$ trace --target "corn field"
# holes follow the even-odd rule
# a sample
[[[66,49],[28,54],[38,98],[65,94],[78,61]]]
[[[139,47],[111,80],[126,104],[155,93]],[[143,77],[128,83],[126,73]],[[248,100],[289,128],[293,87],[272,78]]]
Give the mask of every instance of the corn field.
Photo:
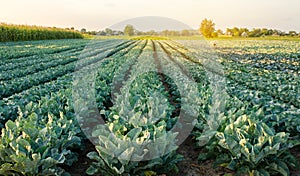
[[[80,32],[76,31],[58,28],[52,27],[29,26],[27,25],[16,25],[1,23],[0,26],[0,42],[19,41],[38,40],[59,39],[81,38],[83,38],[83,36]]]

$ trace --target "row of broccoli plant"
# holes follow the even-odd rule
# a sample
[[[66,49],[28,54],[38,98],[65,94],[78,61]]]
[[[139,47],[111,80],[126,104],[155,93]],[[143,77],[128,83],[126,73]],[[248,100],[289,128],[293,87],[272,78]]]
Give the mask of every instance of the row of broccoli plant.
[[[168,172],[164,168],[176,169],[176,163],[182,159],[175,151],[177,147],[178,133],[168,130],[176,125],[180,129],[181,123],[180,118],[170,118],[171,113],[174,109],[168,100],[168,95],[158,75],[154,61],[151,62],[153,51],[151,44],[147,44],[145,51],[141,56],[137,65],[132,67],[130,79],[126,83],[120,94],[116,96],[115,104],[111,110],[103,108],[102,115],[107,120],[107,124],[98,126],[92,130],[98,153],[89,153],[89,157],[95,160],[87,172],[91,174],[99,172],[106,174],[141,174],[145,175]],[[164,74],[169,76],[168,83],[173,85],[180,84],[181,102],[183,115],[192,117],[196,114],[200,114],[202,122],[198,120],[197,126],[209,126],[198,133],[199,144],[205,142],[208,153],[200,155],[201,160],[217,156],[216,165],[221,165],[236,170],[240,173],[247,172],[251,175],[266,175],[278,172],[284,175],[288,175],[287,163],[296,165],[292,156],[288,154],[287,149],[297,145],[297,141],[291,141],[288,134],[284,132],[277,133],[258,118],[263,116],[259,110],[255,109],[251,110],[232,95],[230,97],[226,96],[227,100],[225,104],[224,114],[214,113],[215,118],[220,123],[214,124],[209,115],[209,119],[203,120],[204,115],[199,108],[203,103],[199,92],[199,84],[194,84],[188,79],[182,79],[186,75],[180,75],[181,69],[156,45],[157,55]],[[80,145],[81,134],[73,113],[70,89],[52,95],[50,100],[44,98],[37,104],[30,104],[20,111],[18,119],[14,122],[8,121],[2,130],[1,143],[1,174],[44,175],[61,175],[65,172],[59,166],[70,165],[76,158],[76,154],[73,149],[77,149]],[[100,67],[118,60],[123,60],[119,64],[124,60],[138,56],[142,47],[136,47],[134,54],[125,54],[130,50],[124,49],[124,53],[115,54],[113,59],[105,59],[112,61],[100,64],[99,71],[106,67]],[[96,85],[106,86],[108,91],[113,83],[106,80],[97,79]],[[211,101],[223,105],[223,94],[214,96]],[[97,103],[106,100],[107,94],[97,98]],[[221,92],[217,85],[211,89],[214,93]],[[218,78],[208,74],[210,78],[217,82]],[[42,133],[37,133],[36,129],[40,129]],[[117,67],[106,72],[113,72]],[[220,105],[215,109],[221,109]],[[199,97],[197,101],[193,99]]]
[[[49,82],[58,78],[68,73],[72,73],[73,71],[79,67],[79,63],[82,64],[80,67],[95,63],[99,61],[104,58],[99,57],[99,55],[103,55],[107,57],[111,56],[120,50],[125,48],[129,46],[135,42],[128,42],[125,44],[121,43],[120,45],[109,47],[102,48],[102,45],[100,45],[100,49],[93,51],[96,55],[90,56],[88,52],[87,55],[84,53],[80,55],[77,62],[72,62],[65,65],[58,65],[58,66],[27,75],[23,77],[17,78],[10,80],[0,82],[0,97],[2,98],[6,98],[16,93],[22,92],[22,91],[30,88],[34,86],[37,86],[44,83]],[[84,61],[85,62],[81,62],[83,57]],[[107,52],[105,55],[103,53]],[[86,47],[89,49],[89,46]]]
[[[66,97],[71,97],[71,93],[70,89],[65,91],[61,91],[56,94],[53,94],[50,99],[44,98],[37,104],[29,103],[22,112],[20,109],[18,118],[14,121],[9,120],[5,123],[5,127],[2,129],[0,143],[0,175],[63,175],[65,172],[61,167],[66,165],[71,166],[77,159],[77,154],[72,151],[77,150],[82,146],[82,140],[80,136],[81,131],[74,115],[68,111],[72,109],[71,102],[67,101]]]
[[[70,42],[69,45],[75,48],[57,53],[49,54],[33,55],[31,56],[12,59],[5,60],[5,59],[1,60],[0,62],[0,66],[1,74],[3,71],[3,74],[7,72],[8,71],[19,70],[20,72],[20,68],[25,68],[26,66],[26,70],[31,68],[31,66],[41,65],[44,63],[48,63],[53,61],[67,56],[71,56],[75,55],[77,56],[81,54],[84,57],[88,57],[93,56],[100,53],[99,52],[99,44],[100,45],[104,47],[100,49],[109,49],[113,47],[118,46],[116,45],[125,41],[119,40],[105,40],[103,41],[93,42],[93,45],[89,44],[87,49],[86,46],[88,43],[86,40],[82,45],[78,46]],[[19,52],[14,50],[13,50],[11,51],[5,51],[9,53],[12,52]],[[98,49],[97,47],[95,51],[95,46],[98,46]]]
[[[88,174],[95,174],[100,172],[105,175],[115,175],[127,173],[133,174],[133,164],[129,164],[130,162],[128,157],[132,151],[132,146],[127,146],[131,143],[122,138],[120,139],[115,135],[115,131],[111,132],[108,130],[112,130],[113,126],[120,128],[123,124],[116,121],[113,122],[113,119],[118,119],[117,115],[112,115],[114,108],[120,104],[114,101],[114,96],[110,93],[117,93],[118,91],[114,92],[115,88],[119,84],[125,84],[120,82],[125,76],[128,72],[125,68],[129,68],[133,60],[137,60],[139,64],[142,61],[149,61],[148,55],[144,56],[147,51],[148,42],[144,41],[140,41],[138,45],[131,50],[126,56],[116,55],[110,59],[105,60],[106,64],[96,75],[90,74],[87,77],[86,73],[90,72],[94,69],[87,69],[86,72],[80,73],[79,77],[84,75],[85,80],[92,79],[91,80],[95,79],[95,93],[97,102],[96,106],[93,102],[86,101],[89,95],[82,95],[81,89],[86,90],[87,83],[80,82],[77,88],[78,94],[83,101],[78,101],[79,116],[80,122],[88,137],[93,139],[92,141],[96,146],[96,150],[100,153],[89,153],[88,156],[95,161],[87,171]],[[105,121],[105,125],[100,125],[100,119],[95,117],[95,112],[91,111],[98,111],[98,107],[102,114],[102,116]],[[142,169],[141,167],[139,172],[142,173],[142,170],[149,170],[149,172],[154,169],[154,166],[148,165],[148,168]],[[118,100],[128,102],[128,98],[119,97]],[[91,104],[86,104],[86,108],[80,108],[81,104],[87,102]],[[131,132],[133,136],[135,131],[138,133],[141,129],[136,127],[135,130]],[[109,108],[109,102],[114,102],[113,108]],[[134,163],[141,163],[135,157]],[[134,67],[131,73],[136,73]],[[125,105],[120,108],[126,108],[129,106]],[[97,68],[99,66],[95,65],[93,67]],[[143,91],[141,88],[137,90]],[[131,130],[129,126],[127,130]],[[146,49],[144,48],[147,43]],[[149,64],[145,64],[144,67],[146,66]],[[94,92],[90,95],[93,96]],[[129,166],[132,170],[128,169]],[[138,146],[134,147],[138,149]],[[134,93],[135,95],[139,93]],[[96,109],[92,108],[96,107]]]
[[[105,59],[101,62],[91,65],[80,70],[74,74],[73,94],[75,99],[74,105],[78,116],[84,129],[88,130],[87,135],[90,136],[93,129],[91,128],[87,129],[85,126],[91,125],[92,127],[100,122],[101,118],[98,112],[104,109],[109,109],[112,105],[112,94],[111,96],[112,88],[112,83],[115,76],[115,72],[119,69],[128,61],[138,57],[146,43],[137,42],[129,47],[123,49],[122,52],[117,53]],[[93,117],[88,115],[93,113],[97,116],[98,114],[98,118]],[[90,97],[86,96],[90,95]]]
[[[0,52],[1,64],[8,62],[13,62],[18,60],[19,59],[25,59],[26,57],[30,58],[33,56],[44,55],[51,54],[60,53],[83,47],[88,43],[88,40],[82,39],[84,40],[74,40],[70,39],[68,40],[52,40],[44,41],[46,40],[40,41],[33,41],[11,42],[1,42],[0,47],[1,48]],[[26,46],[24,47],[19,47],[21,46]]]
[[[261,111],[261,115],[256,117],[258,119],[262,121],[275,130],[275,132],[286,132],[290,134],[290,139],[295,140],[299,140],[300,138],[299,131],[300,133],[300,126],[299,109],[297,105],[300,100],[297,100],[299,92],[299,77],[291,72],[287,73],[276,69],[268,69],[264,67],[255,67],[251,66],[251,63],[256,61],[256,59],[266,63],[278,63],[280,58],[284,61],[283,55],[276,53],[272,55],[262,54],[259,56],[244,54],[228,54],[223,53],[220,61],[226,70],[227,83],[226,88],[228,93],[236,97],[247,104],[247,110],[257,109],[254,111]],[[286,56],[290,59],[292,59],[296,56],[290,56]]]
[[[300,139],[300,134],[299,136],[300,128],[300,118],[298,118],[299,114],[299,109],[296,108],[279,100],[275,99],[264,92],[256,90],[252,90],[231,80],[228,80],[227,89],[229,94],[231,94],[235,96],[245,103],[248,103],[247,109],[258,109],[255,111],[261,111],[260,115],[255,117],[264,122],[274,129],[277,132],[286,132],[290,133],[290,137],[294,139]]]
[[[74,55],[74,53],[76,54],[84,49],[84,46],[80,46],[80,47],[70,50],[58,53],[53,54],[49,54],[38,56],[40,57],[36,56],[27,57],[20,59],[18,59],[7,62],[2,61],[0,64],[0,66],[1,72],[0,70],[1,75],[8,71],[18,70],[20,68],[24,68],[29,69],[26,67],[30,67],[34,64],[39,65],[43,63],[48,63],[53,61],[54,60],[59,59],[63,56],[70,56]],[[6,80],[2,78],[1,80]]]
[[[128,66],[129,62],[125,64],[127,68],[131,68],[130,77],[126,82],[121,83],[123,86],[112,100],[114,103],[110,109],[100,111],[107,121],[105,125],[99,125],[93,130],[92,135],[95,139],[96,148],[97,152],[92,152],[87,155],[95,161],[86,172],[91,175],[99,173],[106,175],[151,175],[159,173],[165,173],[171,170],[176,170],[176,163],[183,158],[174,151],[177,148],[175,139],[177,134],[166,130],[168,125],[172,125],[176,119],[169,119],[173,108],[169,103],[162,83],[157,75],[153,57],[153,51],[149,41],[138,59],[136,64],[132,66]],[[118,86],[120,78],[124,78],[127,71],[121,68],[116,74],[116,79],[112,86],[114,91],[114,86]]]
[[[76,114],[73,107],[74,103],[72,87],[68,87],[68,88],[51,94],[51,95],[43,97],[37,102],[32,102],[19,109],[18,117],[14,121],[8,120],[2,130],[0,148],[0,175],[70,175],[62,169],[69,165],[70,166],[76,161],[78,156],[77,151],[83,150],[84,145],[83,140],[85,137],[77,121]],[[130,50],[123,48],[120,52],[116,52],[113,56],[124,55]],[[102,70],[101,66],[98,70]]]
[[[237,172],[237,175],[245,174],[254,175],[266,175],[266,176],[275,174],[290,175],[289,167],[292,168],[299,167],[297,160],[290,153],[288,150],[299,145],[299,133],[296,132],[297,128],[297,116],[294,112],[290,115],[284,112],[285,117],[281,119],[265,118],[268,113],[264,112],[264,109],[257,106],[252,101],[245,101],[244,97],[249,95],[244,91],[244,96],[240,95],[242,91],[238,96],[235,92],[233,87],[239,87],[239,85],[235,84],[224,96],[223,101],[220,101],[224,108],[221,113],[216,118],[219,123],[217,128],[210,128],[209,132],[200,130],[197,137],[198,145],[203,146],[207,152],[199,155],[199,162],[212,158],[216,158],[215,166],[222,166]],[[205,65],[206,59],[203,60],[198,56],[203,55],[203,52],[193,56]],[[278,127],[278,123],[284,120],[286,121],[282,123],[285,127]],[[274,109],[277,105],[272,104],[269,108]],[[223,82],[224,78],[219,77],[219,81]],[[213,59],[208,53],[209,59]],[[208,75],[211,70],[207,70]],[[199,44],[196,50],[199,50]],[[197,46],[196,44],[191,47]],[[289,119],[286,117],[292,117]]]
[[[291,140],[289,133],[283,132],[275,132],[275,130],[256,117],[260,115],[261,111],[254,108],[250,111],[244,103],[236,103],[240,100],[233,98],[229,98],[226,103],[226,113],[220,117],[221,125],[216,130],[212,131],[213,135],[205,146],[207,153],[199,155],[199,160],[203,161],[210,158],[216,158],[215,166],[222,166],[237,171],[237,174],[242,174],[246,173],[250,175],[265,175],[276,174],[289,175],[289,170],[288,166],[293,167],[297,167],[297,160],[289,153],[289,149],[300,144],[295,140]],[[202,144],[202,140],[205,135],[197,138],[200,146]]]
[[[211,129],[217,126],[218,122],[215,118],[219,112],[217,111],[219,106],[216,102],[215,105],[217,106],[212,106],[212,102],[221,98],[216,96],[212,96],[213,92],[218,91],[216,90],[221,89],[217,86],[212,86],[212,84],[219,84],[215,82],[210,83],[211,75],[207,74],[203,66],[203,65],[192,62],[184,56],[182,54],[186,53],[185,49],[183,48],[176,47],[178,44],[174,42],[167,41],[162,43],[163,50],[167,55],[163,61],[164,69],[171,72],[169,73],[172,74],[172,67],[176,68],[177,80],[182,80],[182,78],[186,77],[186,81],[184,82],[179,81],[179,89],[183,89],[181,91],[186,98],[186,102],[180,102],[188,105],[181,110],[184,112],[186,111],[194,114],[193,119],[193,124],[195,129],[203,129],[204,127],[204,123],[210,124]],[[195,134],[195,130],[190,132]],[[181,48],[184,51],[180,51]],[[190,116],[184,117],[182,118],[186,118]]]
[[[211,123],[215,120],[211,117],[207,117],[213,115],[209,113],[218,113],[216,112],[210,112],[211,108],[212,109],[213,93],[217,87],[217,85],[223,85],[215,81],[212,81],[212,75],[207,74],[205,69],[202,64],[189,61],[189,56],[185,54],[187,54],[187,50],[181,46],[179,47],[180,44],[173,41],[165,41],[160,43],[165,49],[172,61],[174,65],[176,65],[182,68],[186,75],[191,79],[197,84],[198,92],[198,96],[193,98],[195,100],[199,102],[197,106],[198,106],[198,110],[199,114],[197,118],[197,123],[194,124],[196,129],[197,128],[203,129],[203,122],[208,123],[206,119],[210,119]],[[213,109],[218,109],[215,106]],[[214,99],[218,99],[215,96]],[[215,86],[212,85],[215,84]]]
[[[57,92],[58,90],[70,88],[72,85],[73,75],[73,71],[60,77],[55,78],[53,81],[38,85],[39,86],[34,86],[21,92],[17,94],[14,94],[4,99],[0,100],[0,127],[3,128],[4,124],[8,119],[13,120],[18,116],[17,112],[19,107],[22,109],[27,104],[31,102],[37,103],[41,98],[45,96],[49,96],[53,93]],[[93,64],[100,61],[104,58],[109,54],[115,50],[119,51],[122,44],[127,44],[122,41],[116,41],[104,42],[106,43],[95,41],[77,57],[80,57],[80,67],[78,63],[73,63],[70,68],[74,71],[75,69]],[[99,45],[98,48],[95,46]]]
[[[5,81],[12,80],[14,79],[23,77],[28,75],[37,73],[43,70],[45,70],[57,67],[57,66],[61,65],[63,66],[70,63],[78,61],[77,60],[77,55],[81,54],[80,53],[80,51],[78,52],[73,54],[69,56],[66,56],[60,59],[57,59],[51,62],[45,63],[38,65],[38,64],[31,67],[23,68],[23,70],[19,70],[19,69],[7,71],[4,73],[0,73],[1,79],[0,77],[0,81]]]
[[[299,77],[292,74],[288,74],[280,72],[276,72],[266,73],[263,69],[252,71],[252,73],[244,71],[245,67],[244,68],[234,63],[230,63],[230,65],[228,69],[228,73],[227,77],[231,79],[252,89],[259,90],[264,92],[277,99],[290,104],[298,108],[300,107],[300,92],[299,94],[300,81]],[[246,68],[249,70],[251,68]]]

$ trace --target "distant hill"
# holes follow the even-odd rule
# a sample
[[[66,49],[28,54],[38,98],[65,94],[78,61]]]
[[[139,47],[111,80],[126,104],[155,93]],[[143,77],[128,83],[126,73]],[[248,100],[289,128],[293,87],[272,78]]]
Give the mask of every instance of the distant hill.
[[[130,24],[134,26],[135,28],[136,29],[140,31],[148,31],[152,30],[157,31],[169,30],[180,31],[186,29],[187,29],[191,30],[192,28],[185,24],[181,22],[170,18],[154,16],[147,16],[143,17],[139,17],[131,19],[126,20],[113,25],[108,28],[115,30],[119,30],[122,31],[126,25]]]

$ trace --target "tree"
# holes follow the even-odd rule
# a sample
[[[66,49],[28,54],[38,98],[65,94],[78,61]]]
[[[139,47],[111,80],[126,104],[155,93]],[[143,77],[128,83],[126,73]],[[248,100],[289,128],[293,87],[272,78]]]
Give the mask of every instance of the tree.
[[[181,33],[182,36],[190,36],[191,35],[189,30],[182,30]]]
[[[134,27],[131,25],[126,25],[124,29],[124,35],[130,36],[134,35]]]
[[[212,20],[209,20],[205,19],[201,22],[200,31],[204,37],[210,38],[214,37],[212,35],[215,30],[215,23],[212,22]]]
[[[98,35],[105,36],[106,34],[106,32],[101,30],[101,31],[98,32]]]
[[[224,35],[223,31],[220,29],[217,30],[218,35]]]
[[[233,36],[233,30],[229,28],[227,28],[226,31],[226,35]]]
[[[254,28],[253,30],[249,32],[249,37],[260,37],[264,34],[262,34],[262,30],[258,28]]]
[[[273,35],[274,33],[273,29],[268,29],[268,34],[266,35]]]
[[[86,33],[88,31],[84,28],[82,28],[81,31],[81,33]]]
[[[292,36],[296,36],[297,34],[297,32],[295,31],[289,31],[289,35]]]
[[[166,36],[170,35],[169,34],[169,30],[163,30],[161,33],[161,35]]]
[[[148,32],[147,30],[146,35],[153,35],[151,36],[157,35],[156,31],[152,30],[149,31]]]
[[[240,36],[240,32],[239,28],[235,27],[232,29],[233,35],[234,36]]]
[[[87,33],[90,35],[96,35],[98,33],[95,31],[88,31]]]
[[[260,30],[262,31],[261,32],[262,36],[264,36],[268,35],[268,29],[264,28]]]
[[[249,29],[245,28],[241,28],[239,29],[241,34],[245,32],[248,33],[249,31]]]
[[[112,36],[113,34],[113,30],[108,28],[107,29],[106,27],[105,32],[107,36]]]

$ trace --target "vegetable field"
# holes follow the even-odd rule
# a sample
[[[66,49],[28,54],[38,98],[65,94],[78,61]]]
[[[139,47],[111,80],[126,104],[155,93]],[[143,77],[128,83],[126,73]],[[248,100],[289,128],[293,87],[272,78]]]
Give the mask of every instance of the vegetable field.
[[[146,176],[159,175],[265,175],[299,175],[300,140],[300,43],[295,41],[265,40],[218,40],[214,41],[194,40],[181,40],[175,41],[156,37],[139,37],[131,40],[120,39],[92,40],[81,39],[0,43],[0,126],[1,130],[0,147],[0,175],[142,175]],[[208,162],[211,164],[207,170],[203,169]],[[186,148],[187,140],[190,148]]]

